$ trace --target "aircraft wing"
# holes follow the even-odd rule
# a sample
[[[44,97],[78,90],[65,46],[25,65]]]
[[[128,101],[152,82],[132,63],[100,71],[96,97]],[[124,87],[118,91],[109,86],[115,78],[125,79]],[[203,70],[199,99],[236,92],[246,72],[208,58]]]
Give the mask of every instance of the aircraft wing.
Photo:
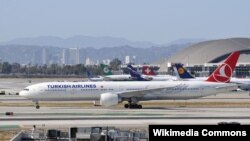
[[[144,97],[142,96],[146,95],[150,93],[153,93],[157,91],[162,91],[166,88],[164,87],[160,87],[162,88],[147,89],[140,90],[130,91],[126,91],[115,93],[124,98],[137,97]]]

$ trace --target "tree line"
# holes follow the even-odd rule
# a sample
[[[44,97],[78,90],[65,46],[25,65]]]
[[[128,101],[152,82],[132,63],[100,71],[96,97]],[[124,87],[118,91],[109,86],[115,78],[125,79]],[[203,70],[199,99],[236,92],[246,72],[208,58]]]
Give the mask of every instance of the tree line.
[[[88,70],[94,74],[95,75],[103,75],[103,71],[100,65],[95,65],[87,66],[83,64],[69,65],[63,65],[53,64],[47,65],[47,64],[40,66],[42,65],[32,65],[30,64],[26,65],[22,65],[18,63],[0,62],[0,73],[3,75],[9,75],[7,76],[13,75],[17,75],[15,76],[21,75],[29,77],[36,76],[86,76],[86,71]],[[121,63],[121,61],[120,60],[116,58],[111,61],[109,67],[113,70],[119,70]]]

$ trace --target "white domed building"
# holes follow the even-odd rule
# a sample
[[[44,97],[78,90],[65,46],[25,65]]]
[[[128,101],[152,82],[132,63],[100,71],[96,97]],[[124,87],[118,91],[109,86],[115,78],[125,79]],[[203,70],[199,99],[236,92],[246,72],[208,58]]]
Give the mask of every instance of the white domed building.
[[[250,75],[250,39],[248,38],[231,38],[229,39],[225,39],[206,41],[198,43],[184,49],[177,53],[173,56],[169,58],[160,65],[161,67],[159,71],[167,71],[163,69],[169,68],[167,69],[171,74],[171,63],[180,63],[184,64],[184,66],[188,68],[189,71],[196,74],[196,76],[201,76],[208,75],[213,72],[217,65],[224,61],[233,51],[238,51],[242,54],[241,55],[237,64],[237,67],[235,71],[235,76],[240,77],[249,77]]]

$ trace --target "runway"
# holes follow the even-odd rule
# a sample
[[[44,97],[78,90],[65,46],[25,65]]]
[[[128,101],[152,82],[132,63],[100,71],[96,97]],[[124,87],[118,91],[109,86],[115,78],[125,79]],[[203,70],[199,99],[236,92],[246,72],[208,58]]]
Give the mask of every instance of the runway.
[[[115,108],[111,109],[97,108],[80,108],[58,107],[44,107],[38,110],[31,107],[0,107],[0,125],[13,125],[30,126],[36,124],[36,125],[57,126],[99,126],[111,126],[134,127],[145,127],[151,124],[218,124],[218,122],[238,122],[242,124],[250,124],[250,108],[174,108],[152,109],[121,109]],[[12,116],[6,116],[5,112],[12,112],[15,114]]]

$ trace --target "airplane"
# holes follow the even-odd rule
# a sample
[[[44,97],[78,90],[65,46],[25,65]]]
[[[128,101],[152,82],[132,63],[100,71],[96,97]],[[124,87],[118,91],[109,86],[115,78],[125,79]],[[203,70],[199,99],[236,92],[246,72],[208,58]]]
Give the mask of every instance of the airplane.
[[[113,75],[112,71],[111,70],[107,65],[101,64],[100,64],[104,74],[104,76],[94,77],[90,75],[92,73],[88,72],[87,73],[88,77],[90,81],[130,81],[132,80],[131,76],[126,74],[118,75]]]
[[[30,99],[36,103],[36,108],[39,109],[39,101],[57,101],[88,100],[95,101],[99,100],[101,106],[110,107],[118,104],[124,101],[129,102],[123,106],[126,108],[137,108],[141,109],[143,107],[139,103],[140,101],[155,100],[185,99],[193,99],[225,92],[229,92],[238,88],[238,85],[233,83],[229,83],[238,59],[240,54],[239,52],[233,52],[226,60],[223,65],[219,66],[207,80],[203,81],[144,81],[140,82],[136,81],[126,82],[127,81],[117,82],[110,81],[88,82],[47,82],[31,85],[25,88],[20,92],[20,96]]]

